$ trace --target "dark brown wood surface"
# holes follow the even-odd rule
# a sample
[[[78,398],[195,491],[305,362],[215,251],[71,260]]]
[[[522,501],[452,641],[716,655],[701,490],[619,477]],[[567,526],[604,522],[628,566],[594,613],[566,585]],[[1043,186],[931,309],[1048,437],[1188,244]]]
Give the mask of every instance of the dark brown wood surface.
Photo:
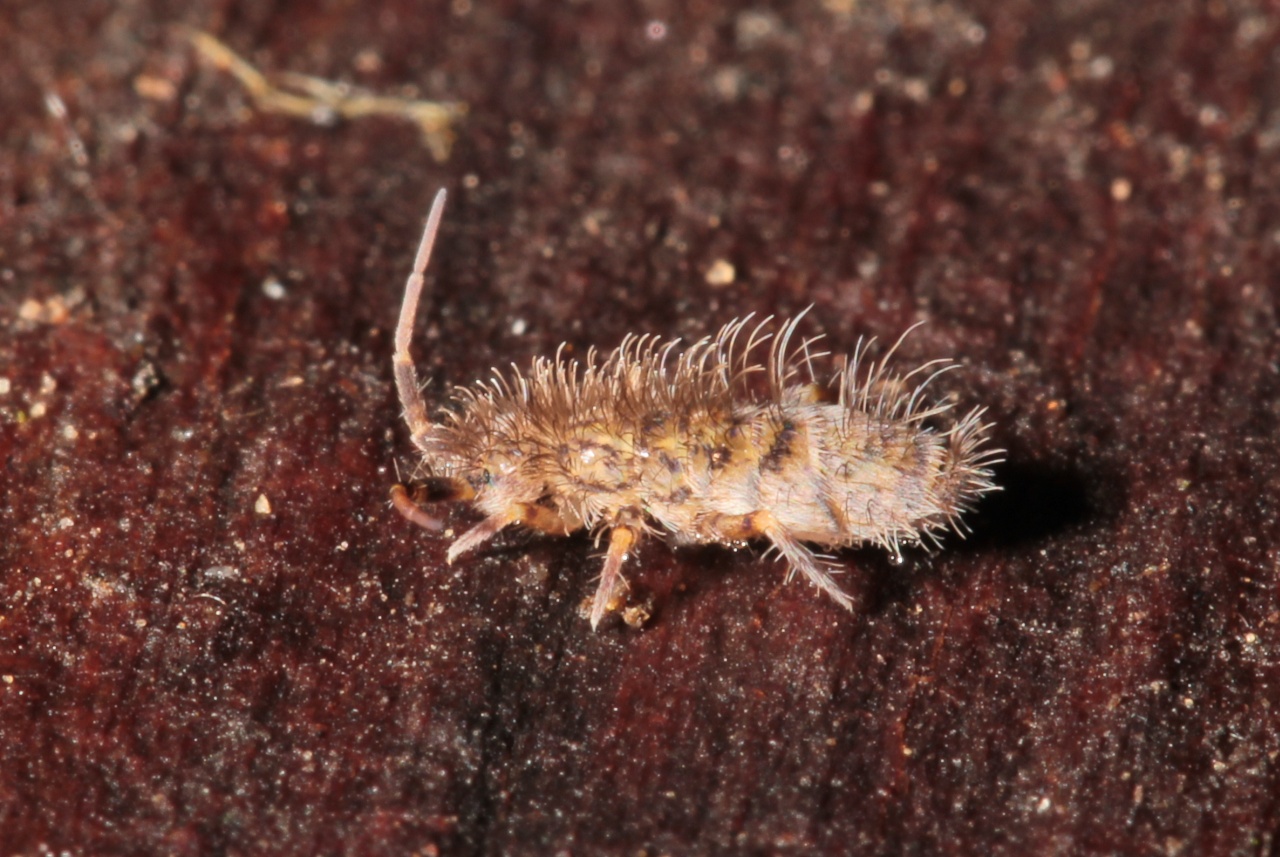
[[[0,11],[0,854],[180,854],[1271,854],[1280,823],[1280,344],[1280,9],[1268,2],[716,2],[190,3],[15,0]],[[447,540],[412,528],[388,507],[387,488],[412,465],[392,386],[390,330],[427,204],[440,185],[452,192],[414,349],[434,393],[568,343],[579,353],[637,331],[696,338],[747,312],[810,315],[834,352],[926,322],[901,348],[902,364],[948,355],[964,362],[943,389],[989,409],[1008,457],[966,540],[895,563],[875,549],[841,554],[857,610],[849,616],[757,552],[644,545],[627,569],[636,600],[651,600],[653,616],[638,631],[613,618],[593,634],[579,612],[600,565],[592,540],[511,533],[452,567],[442,565]],[[396,96],[466,101],[450,159],[436,163],[414,128],[391,117],[320,123],[259,111],[234,77],[194,52],[184,26],[209,31],[272,78],[292,71]],[[458,530],[476,518],[457,507],[447,519]]]

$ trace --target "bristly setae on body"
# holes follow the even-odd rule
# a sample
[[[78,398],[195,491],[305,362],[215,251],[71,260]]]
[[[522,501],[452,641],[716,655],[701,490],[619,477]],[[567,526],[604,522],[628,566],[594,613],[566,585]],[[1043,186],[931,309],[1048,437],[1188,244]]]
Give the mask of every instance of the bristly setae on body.
[[[978,408],[940,430],[930,426],[951,408],[926,398],[927,383],[954,364],[936,360],[903,376],[890,373],[883,360],[859,367],[863,349],[825,386],[813,381],[811,339],[791,345],[800,316],[770,332],[770,320],[738,319],[684,350],[653,336],[628,336],[607,358],[590,351],[583,363],[557,355],[451,392],[452,406],[437,423],[429,420],[409,348],[416,308],[445,200],[443,189],[436,197],[405,293],[396,334],[394,365],[398,393],[433,496],[471,502],[486,517],[447,549],[450,563],[514,523],[557,535],[585,529],[608,539],[604,566],[589,613],[593,628],[622,599],[622,563],[643,535],[654,535],[678,544],[767,542],[797,571],[846,609],[853,603],[835,582],[833,567],[807,545],[832,548],[872,542],[893,550],[961,527],[959,516],[993,486],[990,469],[1001,453],[987,446],[989,428]],[[404,486],[392,489],[393,504],[407,519],[434,531],[443,524],[423,511]]]

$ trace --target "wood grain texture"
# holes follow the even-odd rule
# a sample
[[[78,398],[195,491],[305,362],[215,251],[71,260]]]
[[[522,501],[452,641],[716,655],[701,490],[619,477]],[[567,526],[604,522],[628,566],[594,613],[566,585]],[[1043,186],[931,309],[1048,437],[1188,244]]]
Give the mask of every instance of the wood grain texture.
[[[0,560],[0,852],[546,854],[1271,853],[1280,795],[1280,347],[1276,338],[1280,259],[1280,28],[1272,5],[1247,2],[682,3],[186,3],[17,0],[0,17]],[[853,616],[750,553],[644,545],[627,576],[654,607],[640,631],[615,622],[592,634],[578,612],[601,550],[586,540],[506,533],[480,554],[445,568],[446,540],[408,526],[386,501],[410,448],[397,411],[390,358],[397,303],[431,193],[443,184],[452,194],[413,351],[435,390],[570,344],[613,348],[630,331],[697,339],[747,311],[789,317],[805,307],[835,352],[927,322],[903,347],[904,365],[946,355],[965,363],[944,388],[989,408],[1007,456],[965,542],[894,565],[876,550],[841,553]],[[436,164],[413,126],[378,117],[327,125],[257,112],[234,78],[197,58],[179,25],[209,30],[265,73],[298,72],[406,97],[459,99],[470,105],[448,163]],[[476,521],[459,508],[445,522],[459,531]]]

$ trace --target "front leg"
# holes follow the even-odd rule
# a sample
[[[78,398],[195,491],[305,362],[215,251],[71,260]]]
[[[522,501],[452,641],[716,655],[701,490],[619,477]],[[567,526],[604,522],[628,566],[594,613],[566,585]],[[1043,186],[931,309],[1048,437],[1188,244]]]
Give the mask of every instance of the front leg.
[[[423,483],[415,484],[411,489],[399,483],[392,486],[390,495],[393,506],[399,514],[411,522],[430,531],[437,532],[443,529],[443,521],[428,514],[419,504],[426,502],[466,501],[474,498],[474,491],[469,484],[462,480],[444,477],[434,477]]]

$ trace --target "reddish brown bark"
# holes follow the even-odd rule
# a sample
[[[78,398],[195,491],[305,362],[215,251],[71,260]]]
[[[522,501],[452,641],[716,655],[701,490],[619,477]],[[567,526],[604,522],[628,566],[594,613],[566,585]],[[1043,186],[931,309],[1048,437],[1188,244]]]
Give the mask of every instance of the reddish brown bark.
[[[271,4],[27,2],[0,14],[0,601],[0,850],[7,853],[709,853],[1270,853],[1276,833],[1280,708],[1280,349],[1276,338],[1280,229],[1280,24],[1265,3],[1034,3],[620,4],[485,3]],[[505,534],[482,553],[445,568],[446,540],[408,526],[386,500],[410,447],[397,412],[390,359],[397,302],[430,196],[442,184],[453,192],[414,349],[435,391],[557,347],[611,347],[632,330],[698,338],[747,311],[788,316],[807,306],[835,352],[928,321],[903,347],[904,361],[954,355],[966,365],[946,382],[966,402],[986,402],[1009,455],[967,541],[893,565],[877,550],[844,553],[854,617],[751,553],[644,545],[628,577],[653,614],[639,631],[614,620],[592,634],[578,611],[600,562],[590,539]],[[412,126],[382,117],[323,125],[257,112],[235,79],[194,56],[179,23],[211,31],[264,71],[305,73],[388,93],[469,103],[450,161],[436,164]],[[446,522],[459,530],[475,518],[456,508]]]

